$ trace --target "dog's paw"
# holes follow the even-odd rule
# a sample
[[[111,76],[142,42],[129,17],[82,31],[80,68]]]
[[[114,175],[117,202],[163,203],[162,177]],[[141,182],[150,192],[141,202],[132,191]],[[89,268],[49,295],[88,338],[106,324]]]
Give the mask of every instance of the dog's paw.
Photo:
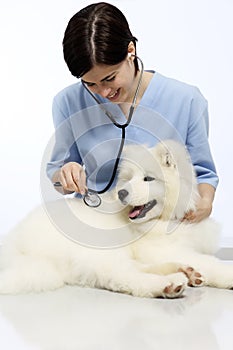
[[[181,284],[177,286],[172,283],[164,289],[162,297],[163,296],[165,298],[170,298],[170,299],[179,297],[180,296],[181,296],[185,289],[185,285],[183,284]]]
[[[171,299],[174,298],[180,297],[183,293],[186,288],[187,284],[187,280],[186,276],[182,273],[174,273],[176,274],[169,275],[167,276],[170,283],[164,288],[162,295],[162,297]]]
[[[193,268],[189,266],[187,266],[179,268],[179,271],[184,273],[187,276],[188,280],[188,286],[195,287],[200,287],[204,285],[205,280],[203,276],[197,271]]]

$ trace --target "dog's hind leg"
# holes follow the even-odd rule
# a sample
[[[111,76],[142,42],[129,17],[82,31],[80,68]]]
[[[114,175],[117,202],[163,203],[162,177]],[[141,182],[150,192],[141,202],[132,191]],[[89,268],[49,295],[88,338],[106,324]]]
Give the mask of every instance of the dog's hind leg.
[[[205,283],[205,279],[201,273],[196,270],[192,267],[191,266],[187,266],[183,265],[184,266],[179,267],[178,271],[183,272],[187,277],[189,281],[188,284],[188,286],[195,287],[200,287],[204,285]]]
[[[188,279],[188,285],[194,287],[198,287],[203,286],[204,282],[204,277],[196,270],[193,267],[179,263],[173,262],[168,262],[160,265],[153,265],[155,264],[145,266],[144,271],[146,272],[155,273],[153,274],[167,275],[179,272],[183,272],[186,276]]]
[[[55,265],[45,259],[46,258],[41,259],[33,257],[27,256],[20,256],[14,263],[4,269],[0,270],[0,294],[16,294],[34,292],[39,292],[56,289],[63,286],[64,284],[62,277]]]
[[[205,279],[204,285],[220,288],[227,289],[233,289],[233,265],[224,262],[215,257],[202,254],[199,254],[194,256],[195,257],[190,256],[190,263],[197,269],[201,272]]]

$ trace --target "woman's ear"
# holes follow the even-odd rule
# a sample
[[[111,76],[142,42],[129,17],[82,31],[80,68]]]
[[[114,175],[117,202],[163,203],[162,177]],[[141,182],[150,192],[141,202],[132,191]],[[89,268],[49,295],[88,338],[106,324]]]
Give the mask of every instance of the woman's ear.
[[[128,56],[129,58],[133,58],[134,60],[135,51],[136,53],[135,47],[133,42],[131,41],[128,45]]]

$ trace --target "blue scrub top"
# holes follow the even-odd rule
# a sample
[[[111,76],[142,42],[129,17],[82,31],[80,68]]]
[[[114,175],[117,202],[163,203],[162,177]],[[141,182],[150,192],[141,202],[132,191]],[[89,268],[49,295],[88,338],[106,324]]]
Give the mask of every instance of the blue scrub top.
[[[144,144],[153,147],[159,140],[173,139],[183,143],[187,148],[196,172],[198,183],[208,183],[217,188],[218,178],[210,150],[208,139],[208,105],[206,100],[197,88],[174,79],[168,78],[154,71],[153,76],[139,104],[135,110],[130,124],[126,129],[126,143]],[[71,161],[86,165],[87,183],[89,188],[100,191],[107,185],[111,177],[121,140],[121,129],[116,127],[109,119],[100,107],[79,82],[64,89],[55,96],[53,103],[53,117],[55,128],[55,143],[51,158],[47,165],[47,175],[51,180],[54,173],[66,163]],[[98,96],[99,100],[103,103],[104,108],[112,113],[118,123],[124,124],[126,119],[119,106],[111,103],[107,100]]]

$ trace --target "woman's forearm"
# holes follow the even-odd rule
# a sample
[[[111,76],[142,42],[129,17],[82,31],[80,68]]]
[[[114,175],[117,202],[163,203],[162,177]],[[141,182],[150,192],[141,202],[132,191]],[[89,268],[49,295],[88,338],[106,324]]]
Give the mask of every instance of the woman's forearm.
[[[216,190],[212,185],[205,183],[200,183],[202,184],[198,184],[198,190],[201,197],[202,198],[209,202],[212,206],[212,204],[214,200]]]

